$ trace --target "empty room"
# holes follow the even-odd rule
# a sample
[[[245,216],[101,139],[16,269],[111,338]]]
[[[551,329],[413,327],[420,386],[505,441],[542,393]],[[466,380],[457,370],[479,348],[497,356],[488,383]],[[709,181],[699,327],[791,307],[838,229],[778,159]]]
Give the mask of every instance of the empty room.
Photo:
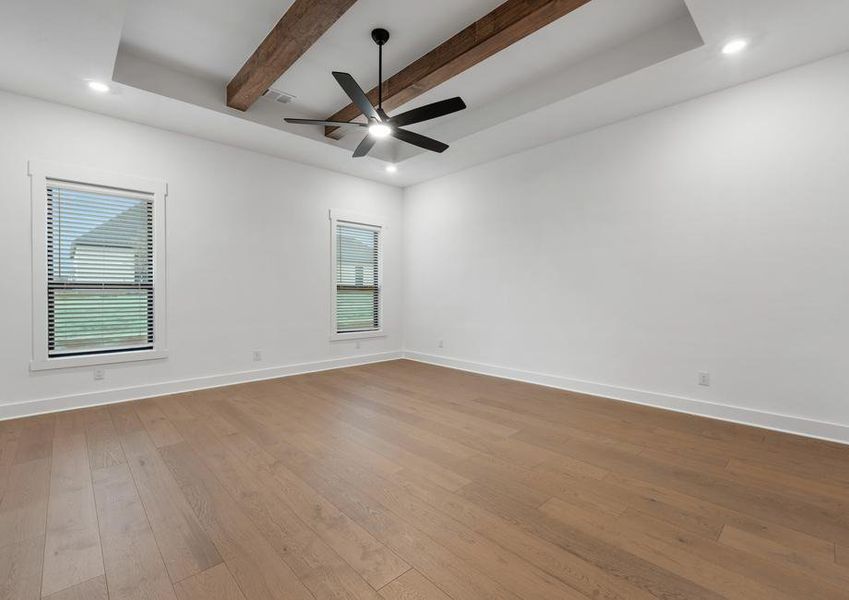
[[[849,0],[0,0],[0,600],[849,600]]]

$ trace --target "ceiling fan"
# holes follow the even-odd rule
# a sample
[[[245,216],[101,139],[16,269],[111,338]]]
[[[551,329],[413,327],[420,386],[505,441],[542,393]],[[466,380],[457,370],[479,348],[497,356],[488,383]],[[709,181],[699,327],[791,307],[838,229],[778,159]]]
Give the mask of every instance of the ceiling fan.
[[[378,103],[377,108],[371,103],[365,93],[350,74],[334,71],[332,74],[341,87],[368,120],[368,122],[314,120],[310,119],[284,118],[287,123],[342,127],[349,126],[367,128],[368,133],[354,151],[353,157],[362,157],[367,155],[378,139],[390,136],[424,149],[440,153],[446,150],[449,146],[437,140],[402,128],[404,126],[426,121],[465,109],[466,105],[460,96],[422,106],[391,117],[382,108],[383,83],[382,76],[382,47],[390,38],[389,32],[381,27],[371,31],[371,37],[379,48],[379,64]]]

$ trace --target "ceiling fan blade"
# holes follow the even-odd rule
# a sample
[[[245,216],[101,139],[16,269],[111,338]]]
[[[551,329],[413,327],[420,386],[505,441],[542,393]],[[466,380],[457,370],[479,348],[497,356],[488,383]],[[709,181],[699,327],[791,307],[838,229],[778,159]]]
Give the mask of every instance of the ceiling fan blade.
[[[395,116],[390,119],[391,124],[397,126],[404,126],[436,118],[465,109],[466,105],[460,96],[436,102],[410,110]]]
[[[297,124],[308,124],[313,125],[334,126],[339,127],[346,126],[368,127],[367,123],[338,121],[316,120],[311,119],[289,118],[285,118],[284,121],[288,123]]]
[[[391,135],[403,141],[411,144],[431,151],[440,153],[446,150],[449,146],[441,142],[423,135],[396,127],[392,131]]]
[[[367,134],[354,151],[353,156],[355,158],[366,156],[370,151],[376,142],[378,140],[373,136]]]
[[[350,74],[341,72],[332,72],[333,76],[349,97],[364,115],[370,119],[381,120],[377,112],[374,107],[368,99],[365,93]]]

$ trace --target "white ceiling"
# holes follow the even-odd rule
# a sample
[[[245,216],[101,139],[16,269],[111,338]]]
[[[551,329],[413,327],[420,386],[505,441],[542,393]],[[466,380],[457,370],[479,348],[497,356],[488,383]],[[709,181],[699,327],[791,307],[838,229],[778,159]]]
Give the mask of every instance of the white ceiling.
[[[384,74],[391,75],[498,6],[504,0],[467,0],[459,4],[453,0],[408,1],[388,0],[358,0],[272,87],[296,97],[292,104],[256,106],[245,118],[342,148],[352,149],[363,135],[355,129],[352,138],[338,142],[323,137],[321,128],[284,125],[283,116],[325,118],[350,102],[331,75],[335,69],[352,73],[366,91],[377,85],[377,49],[370,37],[372,27],[388,27],[392,36],[384,51]],[[206,17],[198,21],[193,1],[147,0],[130,4],[121,38],[120,68],[115,77],[124,83],[197,104],[223,109],[218,91],[233,76],[292,1],[279,1],[276,11],[267,0],[248,0],[237,15],[228,1],[215,0],[206,4]],[[491,103],[548,78],[603,51],[624,44],[638,36],[689,16],[683,0],[594,0],[587,5],[423,95],[398,111],[447,97],[462,96],[471,109],[483,110]],[[380,143],[376,157],[396,161],[422,151],[414,147],[389,141]],[[185,73],[215,84],[216,95],[205,102],[186,92]],[[491,125],[493,119],[466,120],[462,126],[467,134],[471,122],[479,124],[475,130]],[[146,62],[149,73],[140,77],[137,69],[123,67]],[[524,108],[519,100],[507,112],[512,117]],[[691,49],[702,42],[691,26]],[[169,86],[162,82],[176,71],[182,75]],[[412,128],[422,132],[437,123],[432,121]]]
[[[241,0],[237,2],[222,0],[134,0],[128,4],[121,34],[121,45],[131,52],[177,70],[222,82],[229,81],[295,0]]]
[[[459,31],[463,26],[479,19],[500,4],[504,0],[430,0],[426,2],[389,0],[360,0],[274,84],[273,88],[296,95],[296,106],[307,114],[322,118],[329,116],[350,102],[330,74],[333,70],[351,73],[366,91],[377,85],[378,49],[370,37],[370,31],[377,26],[388,28],[391,37],[384,49],[384,77],[395,73]]]
[[[273,86],[298,97],[289,106],[262,99],[246,114],[225,107],[223,87],[289,6],[293,0],[101,0],[19,0],[0,3],[0,54],[16,59],[0,61],[1,88],[398,185],[408,185],[849,49],[849,1],[839,0],[596,0],[416,99],[409,107],[455,95],[463,96],[470,109],[418,127],[452,145],[444,154],[422,153],[404,144],[382,143],[373,157],[354,160],[349,156],[357,136],[349,136],[338,142],[325,138],[319,128],[283,125],[282,115],[324,117],[348,103],[328,72],[334,70],[350,71],[367,90],[376,84],[376,49],[368,35],[373,26],[387,26],[393,35],[385,50],[385,74],[391,74],[497,6],[503,0],[360,0]],[[753,41],[745,53],[728,58],[718,51],[723,42],[737,35]],[[83,83],[88,78],[116,80],[108,96],[91,95]],[[386,161],[398,162],[399,171],[394,176],[384,173]]]

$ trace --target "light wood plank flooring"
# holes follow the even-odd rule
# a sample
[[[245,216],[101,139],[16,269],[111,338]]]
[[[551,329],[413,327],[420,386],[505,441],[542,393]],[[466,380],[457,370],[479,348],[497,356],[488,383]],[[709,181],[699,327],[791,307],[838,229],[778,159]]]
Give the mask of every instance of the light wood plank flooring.
[[[10,421],[0,423],[0,600],[61,599],[273,600],[688,599],[738,598],[748,600],[849,599],[849,447],[405,361],[384,363]]]

